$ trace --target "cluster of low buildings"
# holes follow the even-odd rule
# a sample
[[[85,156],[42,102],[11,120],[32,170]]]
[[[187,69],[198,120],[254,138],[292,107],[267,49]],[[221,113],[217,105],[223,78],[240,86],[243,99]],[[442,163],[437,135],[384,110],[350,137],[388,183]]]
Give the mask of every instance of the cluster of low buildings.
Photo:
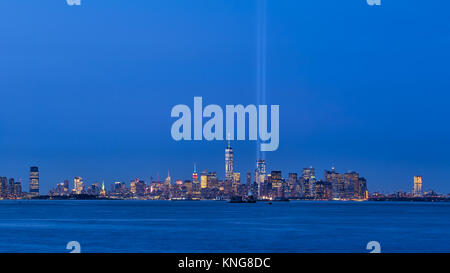
[[[20,180],[16,182],[14,178],[0,177],[0,197],[6,199],[16,199],[21,198],[24,194],[22,191],[22,183]]]
[[[15,199],[30,198],[35,197],[39,195],[39,171],[37,166],[30,167],[29,184],[29,192],[24,192],[21,179],[17,180],[13,178],[9,178],[0,176],[0,199]]]

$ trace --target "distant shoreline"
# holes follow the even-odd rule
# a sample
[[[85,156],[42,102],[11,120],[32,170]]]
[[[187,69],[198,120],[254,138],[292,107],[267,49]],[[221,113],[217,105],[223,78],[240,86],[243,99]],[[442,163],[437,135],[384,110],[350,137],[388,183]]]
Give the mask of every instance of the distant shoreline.
[[[0,199],[0,202],[6,200],[23,200],[27,201],[36,200],[62,200],[60,201],[68,200],[73,201],[92,200],[119,201],[127,200],[136,201],[172,201],[177,202],[182,201],[186,202],[197,201],[215,201],[228,202],[231,200],[225,199],[218,199],[220,200],[212,199],[155,199],[133,198],[101,197],[97,196],[83,195],[59,196],[52,196],[45,195],[37,197],[29,198],[7,199]],[[430,197],[419,197],[411,198],[401,197],[397,198],[387,197],[379,197],[375,198],[370,198],[367,200],[331,200],[309,199],[298,199],[276,200],[256,200],[261,203],[261,202],[265,203],[272,202],[276,203],[294,201],[301,201],[334,202],[332,203],[341,202],[352,202],[356,203],[363,202],[419,202],[427,203],[432,202],[450,202],[450,198]]]

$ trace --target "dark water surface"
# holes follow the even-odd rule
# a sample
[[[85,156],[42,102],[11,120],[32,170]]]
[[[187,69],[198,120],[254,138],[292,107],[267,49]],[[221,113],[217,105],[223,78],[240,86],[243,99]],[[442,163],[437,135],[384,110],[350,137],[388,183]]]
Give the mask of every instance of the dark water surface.
[[[365,247],[369,241],[380,241],[382,252],[450,252],[450,203],[374,202],[312,202],[300,201],[248,204],[231,204],[221,201],[63,201],[15,201],[1,200],[0,205],[0,252],[68,252],[65,245],[70,241],[78,241],[81,245],[81,252],[368,252]]]

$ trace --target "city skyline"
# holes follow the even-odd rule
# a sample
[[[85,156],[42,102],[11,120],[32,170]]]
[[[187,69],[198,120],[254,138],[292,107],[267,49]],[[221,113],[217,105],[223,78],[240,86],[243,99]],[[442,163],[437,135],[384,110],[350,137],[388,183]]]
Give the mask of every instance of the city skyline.
[[[224,159],[225,166],[224,171],[225,175],[222,179],[217,175],[217,171],[213,169],[205,169],[199,172],[197,170],[197,163],[193,163],[193,170],[190,178],[184,177],[178,177],[172,178],[168,170],[168,177],[150,177],[148,185],[155,183],[165,183],[169,185],[182,185],[186,182],[190,181],[198,184],[199,188],[208,188],[207,183],[205,178],[208,174],[208,184],[210,174],[214,175],[218,182],[224,183],[229,182],[246,185],[244,191],[250,195],[262,196],[261,184],[267,183],[268,177],[273,188],[279,188],[286,183],[293,185],[302,179],[307,180],[312,179],[315,181],[309,187],[309,182],[304,185],[304,182],[300,182],[302,197],[310,198],[315,196],[316,188],[316,183],[330,182],[330,194],[328,199],[335,198],[353,198],[352,194],[348,196],[337,193],[345,190],[339,189],[338,180],[344,188],[344,181],[351,178],[355,173],[358,180],[363,178],[364,184],[364,196],[369,196],[370,193],[380,193],[380,191],[370,191],[365,178],[361,177],[353,171],[348,171],[344,173],[337,172],[334,165],[329,169],[325,169],[322,177],[316,174],[317,172],[313,166],[303,168],[301,172],[295,172],[289,171],[287,177],[285,172],[275,170],[268,168],[266,160],[262,159],[256,160],[256,168],[252,171],[234,171],[234,151],[231,145],[231,141],[227,141]],[[62,182],[55,183],[57,187],[53,187],[47,192],[54,192],[56,188],[60,193],[69,194],[78,194],[87,193],[93,187],[100,190],[99,181],[91,181],[89,185],[82,177],[78,176],[73,178],[73,184],[67,178]],[[45,195],[40,189],[40,173],[37,165],[30,167],[28,191],[30,197],[41,195]],[[16,196],[17,187],[23,192],[26,192],[21,178],[18,182],[14,182],[14,178],[9,178],[0,176],[1,186],[1,192],[4,197],[6,192]],[[411,191],[403,189],[396,192],[410,193],[414,197],[421,197],[424,193],[422,176],[414,176],[414,183]],[[129,181],[131,192],[135,185],[141,183],[146,187],[147,183],[144,179],[137,177],[127,181],[115,180],[106,184],[112,186],[119,184],[126,189]],[[105,180],[102,180],[101,192],[106,194],[105,185]],[[435,192],[430,188],[424,188],[431,192]]]
[[[450,15],[450,1],[406,1],[360,0],[356,1],[242,0],[100,1],[80,0],[33,1],[3,0],[0,13],[0,252],[36,256],[40,262],[27,262],[35,268],[45,262],[41,258],[63,252],[54,260],[90,256],[99,266],[115,265],[122,254],[133,259],[132,266],[149,257],[144,263],[180,271],[278,271],[278,266],[302,269],[307,265],[338,267],[346,261],[355,262],[352,253],[370,257],[393,253],[441,254],[450,252],[450,111]],[[312,253],[318,255],[318,262],[309,259]],[[327,261],[336,254],[338,262]]]
[[[208,153],[208,156],[213,158],[217,163],[210,164],[212,160],[201,158],[195,158],[191,163],[183,164],[180,168],[184,170],[179,172],[180,166],[175,165],[171,165],[164,166],[158,169],[144,167],[142,163],[138,163],[141,167],[136,176],[125,170],[123,172],[128,174],[118,176],[108,171],[102,171],[106,174],[101,175],[97,172],[90,170],[73,171],[71,167],[59,165],[72,175],[66,175],[62,174],[54,177],[48,175],[52,170],[53,166],[49,166],[44,164],[28,164],[29,166],[33,165],[42,166],[49,172],[43,174],[40,183],[40,187],[46,191],[52,189],[54,185],[54,181],[63,181],[68,178],[79,176],[81,172],[84,173],[83,177],[89,181],[109,181],[112,183],[115,181],[128,181],[138,177],[148,180],[152,177],[155,181],[159,175],[162,180],[165,172],[170,171],[173,176],[184,180],[189,178],[189,172],[192,168],[193,164],[197,165],[197,170],[213,170],[217,172],[218,176],[225,178],[226,174],[225,170],[219,167],[222,163],[218,162],[224,158],[218,153]],[[382,184],[372,178],[372,176],[366,175],[366,177],[372,181],[371,186],[374,192],[381,192],[385,193],[410,190],[410,183],[411,177],[418,176],[425,177],[428,182],[425,187],[426,190],[435,190],[439,192],[450,192],[450,188],[447,188],[445,183],[440,185],[432,181],[430,176],[418,171],[408,171],[409,174],[400,178],[401,182],[394,185],[382,186]],[[343,172],[350,172],[354,170],[361,170],[365,173],[370,173],[370,166],[362,166],[359,164],[354,167],[349,166],[343,167],[334,160],[330,160],[329,166],[318,166],[313,164],[314,160],[302,164],[295,168],[283,167],[283,164],[271,161],[272,156],[268,153],[261,154],[270,161],[270,169],[280,170],[284,173],[296,172],[300,173],[304,166],[312,166],[317,170],[328,170],[335,166]],[[242,162],[242,152],[239,159],[232,159],[234,168],[242,173],[246,173],[253,168],[244,169],[242,166],[255,165],[248,162]],[[244,153],[252,153],[252,158],[255,144],[236,141],[230,142],[239,147],[244,147]],[[17,180],[29,181],[29,172],[23,171],[17,176],[17,171],[11,177]],[[223,148],[224,143],[229,143],[228,139],[217,143],[219,143],[219,149]],[[206,145],[216,147],[218,144],[206,143]],[[74,166],[74,169],[83,169],[87,167]],[[197,143],[192,144],[199,147],[204,145]],[[283,160],[288,162],[292,165],[293,160]],[[1,174],[6,172],[0,167]],[[154,169],[150,172],[145,169]],[[104,169],[106,166],[100,163]],[[17,169],[17,166],[11,169]]]
[[[0,21],[5,27],[0,52],[1,95],[0,120],[0,173],[28,182],[28,166],[41,167],[41,187],[47,190],[57,181],[82,174],[89,181],[128,181],[134,176],[149,178],[170,171],[173,176],[180,177],[191,172],[193,162],[197,162],[199,168],[215,168],[222,177],[223,154],[209,152],[222,150],[225,142],[175,142],[170,133],[172,122],[170,111],[175,104],[189,104],[194,96],[202,97],[205,105],[280,105],[280,135],[278,151],[264,154],[272,169],[299,172],[305,165],[327,170],[333,165],[344,172],[353,169],[365,174],[373,190],[390,192],[410,188],[411,176],[422,175],[429,186],[440,192],[450,192],[448,176],[450,127],[450,109],[445,105],[450,97],[447,65],[450,61],[449,42],[442,19],[447,17],[445,8],[438,9],[415,2],[406,6],[394,1],[380,10],[365,3],[326,1],[320,5],[313,1],[267,1],[264,34],[261,28],[257,1],[201,1],[196,3],[174,0],[173,3],[145,1],[136,5],[130,2],[108,5],[93,1],[79,8],[68,7],[65,3],[6,1]],[[252,141],[232,144],[239,152],[239,159],[234,162],[236,170],[253,170],[259,147]],[[266,97],[257,97],[262,88]]]

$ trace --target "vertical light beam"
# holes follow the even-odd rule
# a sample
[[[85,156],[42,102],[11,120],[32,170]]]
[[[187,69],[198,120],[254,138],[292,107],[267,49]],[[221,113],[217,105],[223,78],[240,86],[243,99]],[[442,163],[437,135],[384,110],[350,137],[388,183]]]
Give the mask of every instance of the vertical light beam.
[[[266,21],[267,23],[266,15],[267,5],[266,0],[257,0],[257,61],[256,63],[257,79],[256,89],[257,105],[262,105],[266,104]],[[260,151],[260,147],[261,143],[258,137],[256,148],[256,155],[257,159],[264,159],[265,155]]]

